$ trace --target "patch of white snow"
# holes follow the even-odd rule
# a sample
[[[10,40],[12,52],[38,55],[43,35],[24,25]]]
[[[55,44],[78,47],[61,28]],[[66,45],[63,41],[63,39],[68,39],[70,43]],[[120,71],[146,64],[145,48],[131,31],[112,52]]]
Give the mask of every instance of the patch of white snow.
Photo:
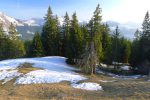
[[[16,84],[30,84],[45,83],[58,83],[62,81],[70,81],[71,83],[75,83],[81,80],[83,80],[87,79],[77,74],[65,72],[60,72],[48,70],[35,70],[37,71],[33,71],[28,73],[22,77],[18,78],[16,82]]]
[[[2,84],[3,84],[7,82],[16,77],[21,75],[22,74],[17,72],[19,71],[15,70],[0,70],[0,80],[4,80]]]
[[[121,70],[129,71],[130,70],[130,66],[121,66]]]
[[[70,81],[71,83],[75,83],[81,80],[85,80],[86,78],[76,73],[75,74],[75,70],[79,70],[77,69],[72,67],[65,63],[66,59],[65,57],[53,56],[49,56],[51,57],[46,57],[32,58],[28,58],[16,59],[0,61],[0,70],[2,70],[7,69],[5,70],[12,69],[12,68],[15,69],[21,64],[26,63],[31,63],[33,67],[41,68],[45,70],[42,70],[32,71],[28,73],[25,75],[19,77],[16,81],[17,84],[24,84],[47,83],[57,83],[63,81]],[[4,79],[7,77],[2,78]]]
[[[72,87],[75,88],[86,90],[95,91],[102,90],[102,88],[99,84],[95,83],[87,82],[88,83],[83,82],[85,83],[76,84],[72,84]]]
[[[110,81],[106,80],[101,80],[99,81],[105,83],[112,82],[116,82],[116,80],[108,80]]]

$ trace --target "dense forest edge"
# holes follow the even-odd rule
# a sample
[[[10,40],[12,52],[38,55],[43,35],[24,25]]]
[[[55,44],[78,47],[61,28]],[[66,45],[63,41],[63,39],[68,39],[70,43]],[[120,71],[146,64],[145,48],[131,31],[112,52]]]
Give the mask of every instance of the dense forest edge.
[[[104,63],[108,65],[114,64],[116,71],[119,63],[132,66],[131,69],[132,73],[145,74],[150,74],[150,21],[149,12],[146,13],[142,26],[142,29],[137,29],[134,40],[132,41],[122,36],[119,30],[119,26],[118,25],[113,33],[114,34],[110,34],[110,30],[107,24],[102,23],[102,10],[99,4],[94,12],[93,16],[90,21],[86,24],[79,24],[76,12],[74,12],[71,19],[66,11],[64,18],[63,26],[60,26],[57,15],[54,16],[50,6],[48,9],[47,13],[44,18],[45,19],[45,23],[43,27],[41,35],[37,32],[36,32],[32,41],[21,41],[19,34],[16,29],[16,27],[11,23],[8,34],[5,34],[2,27],[3,25],[1,22],[0,27],[0,60],[9,59],[19,58],[24,57],[32,57],[55,56],[63,56],[67,58],[67,63],[74,65],[81,68],[83,73],[90,74],[96,74],[96,68],[100,66],[100,64]]]

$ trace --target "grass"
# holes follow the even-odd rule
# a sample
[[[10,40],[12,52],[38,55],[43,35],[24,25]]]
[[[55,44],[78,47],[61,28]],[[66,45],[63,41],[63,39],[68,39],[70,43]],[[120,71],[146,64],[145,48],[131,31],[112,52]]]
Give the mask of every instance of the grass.
[[[94,82],[98,83],[102,86],[103,90],[104,91],[89,91],[78,89],[73,88],[71,87],[69,82],[64,82],[49,84],[42,84],[22,85],[14,85],[15,79],[12,80],[3,85],[2,84],[1,85],[2,81],[0,81],[0,100],[149,100],[150,96],[150,83],[148,82],[146,82],[146,78],[136,79],[130,79],[126,80],[122,79],[114,79],[114,78],[103,75],[87,75],[85,76],[89,79],[79,82]],[[31,64],[26,63],[19,66],[19,72],[26,73],[27,73],[34,70],[40,70],[31,66],[33,65]],[[117,81],[105,83],[99,81],[102,80],[115,80]]]
[[[137,79],[131,80],[133,79],[128,80],[118,79],[117,78],[115,82],[104,83],[99,81],[100,80],[114,80],[113,78],[101,75],[95,75],[91,76],[86,76],[90,79],[84,81],[89,82],[94,82],[98,83],[103,87],[103,91],[89,91],[78,89],[73,88],[71,87],[69,82],[65,82],[49,84],[42,84],[22,85],[15,85],[13,84],[14,80],[11,81],[6,83],[5,85],[0,85],[0,100],[3,98],[2,100],[148,100],[150,97],[150,83],[148,82],[146,82],[142,79]]]
[[[18,68],[18,72],[25,74],[31,72],[31,71],[40,70],[42,68],[36,68],[31,65],[33,64],[28,63],[25,63],[21,64]]]

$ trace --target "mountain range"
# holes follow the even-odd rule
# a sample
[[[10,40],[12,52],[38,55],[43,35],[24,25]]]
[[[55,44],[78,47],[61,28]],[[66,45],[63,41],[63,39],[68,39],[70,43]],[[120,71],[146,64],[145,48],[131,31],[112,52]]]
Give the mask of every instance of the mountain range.
[[[21,35],[23,40],[31,39],[30,40],[33,38],[34,34],[36,31],[40,33],[41,33],[43,24],[44,24],[44,19],[40,18],[33,18],[26,20],[16,19],[12,17],[6,15],[5,13],[1,12],[0,13],[0,23],[4,24],[3,25],[3,28],[5,32],[8,32],[9,30],[9,25],[12,23],[16,26],[17,30]],[[109,26],[111,33],[113,33],[117,25],[118,26],[119,26],[120,31],[121,35],[129,39],[133,39],[134,35],[135,32],[137,28],[140,28],[140,23],[126,22],[128,23],[121,23],[113,21],[108,21],[103,23],[107,23]],[[61,26],[63,23],[63,17],[58,17],[58,19]],[[81,25],[83,23],[86,24],[84,23],[88,21],[82,21],[84,22],[80,22]]]

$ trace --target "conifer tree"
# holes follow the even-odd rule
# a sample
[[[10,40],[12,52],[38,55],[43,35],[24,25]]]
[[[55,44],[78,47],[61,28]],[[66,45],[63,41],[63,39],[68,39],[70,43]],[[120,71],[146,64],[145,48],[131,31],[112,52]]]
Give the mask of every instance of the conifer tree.
[[[142,33],[141,37],[139,41],[139,45],[140,53],[139,51],[140,54],[141,62],[148,60],[148,56],[146,55],[149,55],[150,47],[150,19],[149,12],[147,12],[144,19],[142,26]]]
[[[97,54],[98,57],[100,61],[103,56],[102,47],[102,41],[101,43],[102,38],[101,25],[102,16],[101,15],[101,9],[99,3],[98,6],[97,6],[95,11],[94,12],[93,19],[92,17],[91,23],[92,27],[91,25],[91,37],[94,37],[93,41],[94,39],[94,44]]]
[[[62,51],[61,53],[62,47],[62,40],[60,28],[60,23],[59,23],[57,15],[56,16],[55,20],[56,26],[55,24],[56,30],[56,34],[54,38],[56,38],[54,40],[55,48],[54,46],[55,51],[55,55],[59,56],[62,55]]]
[[[135,66],[139,66],[136,68],[141,72],[145,74],[146,74],[150,73],[150,68],[148,63],[150,63],[150,52],[149,54],[150,50],[150,19],[149,12],[147,12],[144,19],[142,26],[142,30],[140,38],[136,38],[133,43],[132,49],[131,60],[131,64]]]
[[[123,37],[121,39],[121,51],[120,49],[121,53],[121,60],[119,60],[123,63],[129,63],[130,56],[131,52],[131,45],[130,41],[126,39]]]
[[[64,17],[63,26],[63,32],[62,45],[63,43],[62,48],[62,52],[64,56],[68,57],[69,54],[70,56],[70,21],[67,11]]]
[[[9,32],[8,38],[9,36],[9,39],[7,43],[8,43],[7,50],[7,56],[8,58],[12,58],[23,57],[25,54],[25,50],[24,45],[21,39],[20,38],[19,34],[16,30],[16,28],[11,22],[10,28],[9,26],[9,30],[8,34]]]
[[[35,34],[31,45],[30,52],[31,56],[34,57],[39,57],[44,56],[44,53],[42,43],[38,32],[35,32]]]
[[[101,28],[102,32],[102,45],[103,57],[103,61],[106,61],[107,57],[107,52],[111,44],[111,39],[109,33],[109,28],[107,24],[106,25],[102,25],[102,30]]]
[[[19,34],[16,29],[16,28],[13,24],[12,22],[9,27],[9,36],[11,40],[19,40]]]
[[[57,28],[56,21],[54,17],[50,7],[49,6],[47,13],[45,17],[45,24],[44,24],[41,37],[43,46],[46,53],[46,55],[51,56],[52,55],[56,55],[57,53],[55,46],[56,48],[55,43],[55,41],[57,33]]]
[[[134,34],[135,40],[139,40],[140,39],[142,35],[140,31],[139,30],[138,28]]]
[[[30,52],[32,41],[33,40],[28,40],[24,41],[24,46],[26,54],[25,57],[31,57],[32,54]]]
[[[88,40],[84,51],[84,52],[81,56],[81,60],[78,61],[78,65],[82,70],[84,73],[89,74],[96,74],[96,67],[99,63],[99,59],[98,59],[94,44],[94,41],[91,39],[93,38],[89,39],[89,42]]]
[[[112,46],[112,51],[113,61],[116,62],[121,62],[119,61],[121,57],[120,52],[120,47],[121,49],[120,43],[120,39],[119,41],[120,35],[120,34],[118,26],[117,26],[113,35]]]
[[[150,19],[149,12],[147,12],[144,19],[142,26],[143,32],[142,36],[145,37],[146,37],[150,36]]]
[[[75,12],[72,16],[71,24],[70,33],[70,52],[69,50],[70,54],[68,56],[70,62],[72,63],[76,63],[77,59],[79,59],[79,58],[83,51],[83,34],[79,25],[78,22],[77,17]]]
[[[91,20],[88,25],[90,30],[89,29],[90,33],[86,43],[86,49],[85,47],[84,52],[81,56],[81,60],[78,63],[79,66],[81,67],[82,71],[88,74],[95,74],[96,72],[96,67],[99,63],[99,62],[101,59],[103,54],[102,53],[102,45],[101,41],[102,37],[101,28],[101,10],[99,4],[96,8],[96,10],[95,10],[93,18]]]
[[[1,60],[8,58],[6,57],[7,51],[6,52],[7,46],[7,41],[8,39],[4,33],[3,28],[3,26],[0,22],[0,60]]]

